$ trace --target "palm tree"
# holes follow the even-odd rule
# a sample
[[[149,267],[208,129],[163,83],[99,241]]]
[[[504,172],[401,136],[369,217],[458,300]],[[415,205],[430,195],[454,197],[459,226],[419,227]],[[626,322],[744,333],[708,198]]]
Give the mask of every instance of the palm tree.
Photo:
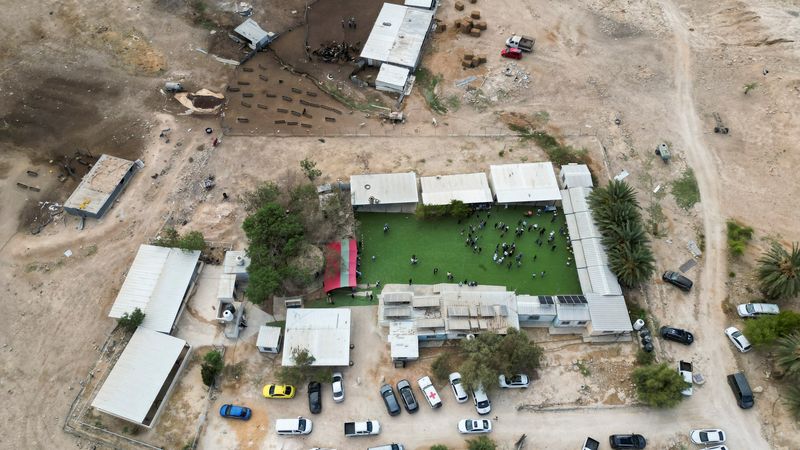
[[[777,346],[776,350],[777,354],[776,362],[780,368],[784,371],[785,375],[796,377],[800,376],[800,333],[794,333],[777,339]]]
[[[800,294],[800,248],[797,243],[793,243],[791,252],[787,251],[784,247],[777,243],[773,243],[771,247],[758,261],[757,275],[763,292],[771,298],[790,298]]]
[[[622,284],[629,287],[634,287],[649,279],[655,269],[653,255],[651,249],[646,245],[633,245],[630,243],[625,243],[610,250],[608,255],[610,268]]]
[[[634,189],[623,180],[612,180],[608,183],[607,188],[608,192],[611,199],[616,202],[622,202],[632,204],[638,208],[638,202],[637,202]]]
[[[647,243],[647,238],[644,230],[638,221],[624,223],[621,225],[611,225],[604,234],[602,242],[605,247],[610,250],[623,245],[628,244],[634,247]]]
[[[800,420],[800,386],[794,385],[790,385],[787,389],[785,396],[784,403],[785,403],[796,420]]]

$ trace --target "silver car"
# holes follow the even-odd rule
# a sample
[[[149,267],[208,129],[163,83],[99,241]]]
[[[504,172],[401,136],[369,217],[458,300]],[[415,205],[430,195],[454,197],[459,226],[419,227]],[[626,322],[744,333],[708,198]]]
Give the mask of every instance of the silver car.
[[[332,384],[333,400],[338,403],[344,401],[344,391],[343,376],[341,372],[334,372],[332,375]]]
[[[735,327],[730,327],[725,329],[725,333],[729,338],[736,348],[741,352],[746,352],[751,351],[752,347],[748,339]]]
[[[461,381],[461,376],[459,372],[454,372],[449,375],[449,379],[451,388],[458,403],[463,403],[468,400],[468,396],[465,390]]]
[[[758,317],[764,315],[776,315],[780,313],[780,309],[778,305],[774,304],[760,303],[749,303],[736,306],[739,317],[747,318]]]

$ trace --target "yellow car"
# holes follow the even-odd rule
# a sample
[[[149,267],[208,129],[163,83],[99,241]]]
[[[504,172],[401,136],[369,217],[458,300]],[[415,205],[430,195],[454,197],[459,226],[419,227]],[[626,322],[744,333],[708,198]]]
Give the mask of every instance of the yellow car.
[[[287,399],[295,397],[296,390],[294,386],[288,385],[274,385],[270,384],[264,386],[262,393],[265,398],[270,398]]]

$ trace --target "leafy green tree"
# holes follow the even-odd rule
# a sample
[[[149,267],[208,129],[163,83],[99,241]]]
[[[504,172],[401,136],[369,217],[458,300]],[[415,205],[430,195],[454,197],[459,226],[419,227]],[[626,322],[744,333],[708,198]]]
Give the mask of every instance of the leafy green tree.
[[[319,178],[322,174],[320,170],[316,168],[316,162],[305,157],[300,163],[301,168],[303,172],[309,179],[312,183],[315,179]]]
[[[141,309],[137,307],[130,314],[126,312],[118,320],[118,325],[124,329],[129,332],[134,332],[143,322],[145,318],[145,313]]]
[[[316,359],[306,348],[296,348],[291,349],[294,366],[282,366],[277,372],[277,378],[281,383],[295,385],[301,385],[311,380],[322,381],[330,379],[330,371],[326,368],[312,366]]]
[[[448,351],[447,351],[440,354],[433,362],[431,366],[431,370],[435,379],[443,382],[449,380],[449,374],[453,372],[453,353]]]
[[[769,298],[791,298],[800,294],[800,248],[797,243],[793,243],[791,252],[787,251],[784,247],[777,243],[773,243],[771,247],[758,261],[757,275],[761,289]]]
[[[784,374],[796,379],[800,379],[800,333],[796,332],[777,339],[777,346],[776,351],[777,355],[776,360],[777,365],[783,370]]]
[[[255,304],[261,304],[272,295],[280,289],[282,278],[279,272],[271,265],[260,265],[254,266],[251,264],[248,268],[249,280],[246,289],[246,295],[249,300]]]
[[[481,385],[488,391],[494,388],[497,384],[497,379],[500,374],[530,373],[539,367],[542,354],[542,349],[529,339],[526,333],[513,328],[508,328],[506,336],[493,333],[483,333],[478,335],[473,339],[462,340],[460,344],[463,354],[462,362],[459,367],[459,371],[462,375],[464,384],[467,388],[474,389]]]
[[[773,344],[778,338],[800,331],[800,314],[790,311],[782,311],[777,315],[763,316],[747,321],[744,328],[743,332],[748,339],[752,344],[757,346]]]
[[[468,217],[472,212],[470,207],[459,200],[452,200],[449,205],[448,211],[449,215],[457,219],[464,219]]]
[[[153,243],[153,245],[165,247],[173,248],[177,247],[177,244],[180,237],[178,231],[171,227],[165,227],[161,232],[158,238]]]
[[[675,369],[665,364],[658,365],[650,365],[637,368],[633,371],[632,378],[636,386],[638,398],[641,402],[650,406],[661,408],[670,408],[676,406],[683,398],[681,391],[687,388],[689,385]]]
[[[266,182],[253,191],[247,193],[242,196],[241,200],[244,205],[245,210],[248,212],[254,211],[269,203],[275,202],[278,198],[280,194],[280,190],[276,184],[272,182]]]
[[[207,246],[206,242],[202,233],[198,231],[190,231],[190,232],[180,237],[177,244],[177,247],[185,250],[192,251],[201,251],[205,250]]]
[[[490,438],[486,436],[479,436],[479,437],[472,439],[467,440],[467,450],[497,450],[497,444]]]
[[[206,386],[212,386],[218,374],[221,373],[224,368],[224,361],[222,353],[216,350],[212,350],[205,354],[201,366],[201,375],[203,382]]]

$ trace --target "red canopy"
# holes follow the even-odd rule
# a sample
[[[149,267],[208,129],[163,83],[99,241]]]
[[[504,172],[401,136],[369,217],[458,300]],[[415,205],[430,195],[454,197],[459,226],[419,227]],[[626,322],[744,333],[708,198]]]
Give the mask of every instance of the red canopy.
[[[325,258],[324,285],[324,291],[328,292],[335,289],[343,287],[352,287],[357,285],[356,273],[357,261],[357,242],[352,239],[345,239],[340,241],[330,243],[326,245]]]

